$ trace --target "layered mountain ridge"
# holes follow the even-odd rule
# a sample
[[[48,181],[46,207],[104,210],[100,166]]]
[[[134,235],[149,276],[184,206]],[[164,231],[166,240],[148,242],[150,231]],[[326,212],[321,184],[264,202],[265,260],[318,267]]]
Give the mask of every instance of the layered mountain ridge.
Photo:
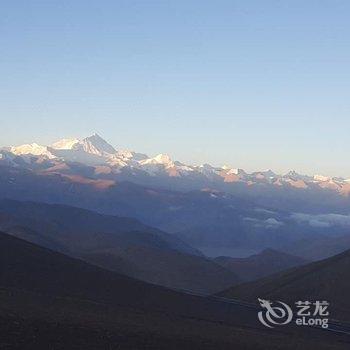
[[[83,140],[73,139],[63,139],[49,146],[33,144],[4,148],[0,151],[0,199],[9,199],[75,206],[110,215],[133,217],[148,225],[173,234],[182,241],[210,257],[227,256],[240,258],[255,254],[266,248],[272,248],[311,260],[320,259],[349,248],[348,235],[350,224],[349,206],[350,202],[349,190],[350,182],[344,179],[300,175],[292,171],[285,175],[277,175],[271,170],[249,174],[241,169],[234,169],[227,166],[216,168],[210,165],[190,166],[173,160],[163,153],[155,157],[113,147],[96,134]],[[303,252],[303,246],[309,241],[321,243],[310,252]],[[144,255],[144,251],[138,250],[140,256]]]
[[[21,166],[32,167],[38,170],[49,172],[72,173],[69,163],[80,163],[86,166],[94,167],[93,176],[114,179],[118,179],[123,176],[128,178],[134,177],[138,183],[145,183],[152,182],[152,178],[158,177],[166,182],[165,186],[169,186],[169,181],[177,188],[195,189],[202,188],[209,184],[213,187],[234,184],[249,187],[256,185],[261,186],[271,186],[277,189],[282,188],[329,190],[344,196],[350,195],[350,180],[338,177],[329,177],[321,175],[301,175],[293,170],[283,175],[276,174],[271,170],[248,173],[241,169],[236,169],[228,166],[216,167],[206,164],[198,166],[188,165],[172,160],[170,156],[165,154],[160,154],[154,157],[150,157],[144,154],[126,150],[117,150],[97,134],[80,140],[75,138],[71,139],[62,139],[49,146],[45,146],[35,143],[0,149],[0,162],[15,166]]]
[[[228,287],[238,281],[236,275],[204,256],[198,251],[180,240],[175,236],[148,226],[132,218],[105,215],[75,207],[60,205],[49,205],[44,203],[24,202],[0,199],[0,230],[14,236],[53,250],[61,252],[74,257],[80,258],[94,264],[135,278],[171,288],[189,290],[204,293],[212,293]]]

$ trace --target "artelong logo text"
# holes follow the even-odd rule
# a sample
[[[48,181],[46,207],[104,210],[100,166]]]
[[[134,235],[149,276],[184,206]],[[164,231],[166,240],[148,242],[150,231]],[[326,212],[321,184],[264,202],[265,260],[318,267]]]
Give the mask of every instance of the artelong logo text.
[[[329,305],[329,301],[298,301],[294,303],[295,310],[293,310],[291,306],[281,301],[271,301],[258,298],[258,300],[262,308],[262,310],[258,312],[258,319],[263,325],[269,328],[273,328],[276,326],[280,326],[289,324],[292,322],[299,326],[318,326],[325,329],[328,328],[328,320],[329,313],[328,309]]]

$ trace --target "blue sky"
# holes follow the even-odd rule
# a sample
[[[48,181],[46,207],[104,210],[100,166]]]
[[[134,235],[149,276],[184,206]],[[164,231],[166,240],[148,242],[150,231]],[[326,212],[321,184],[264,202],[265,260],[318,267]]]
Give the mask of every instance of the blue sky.
[[[81,137],[97,132],[117,147],[129,148],[151,154],[168,153],[176,159],[196,164],[208,162],[217,165],[225,164],[250,170],[271,168],[279,173],[292,169],[306,173],[319,173],[349,177],[350,125],[350,47],[348,43],[350,35],[350,1],[267,1],[181,1],[90,1],[86,0],[64,1],[5,1],[0,6],[0,144],[6,145],[37,141],[41,143],[49,143],[67,135]]]

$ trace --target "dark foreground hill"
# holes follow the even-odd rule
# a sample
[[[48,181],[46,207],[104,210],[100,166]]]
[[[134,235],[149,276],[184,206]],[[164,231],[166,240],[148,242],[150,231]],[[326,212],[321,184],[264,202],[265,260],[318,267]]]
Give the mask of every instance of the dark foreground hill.
[[[215,258],[214,261],[224,267],[233,272],[238,276],[240,280],[245,282],[255,280],[289,268],[301,265],[306,264],[307,260],[285,253],[277,251],[273,249],[264,249],[261,253],[250,256],[246,258],[238,258],[226,257],[224,256]]]
[[[346,321],[350,321],[350,250],[327,259],[292,269],[255,281],[235,286],[219,294],[222,296],[250,301],[255,301],[259,298],[274,300],[279,300],[293,303],[299,300],[324,300],[330,302],[331,311],[334,319],[336,317]]]
[[[225,303],[213,298],[206,298],[180,293],[132,279],[40,247],[5,234],[0,234],[0,349],[85,349],[89,350],[110,349],[238,349],[256,350],[275,349],[300,349],[304,350],[321,349],[348,349],[349,340],[343,336],[336,336],[331,333],[310,329],[306,332],[287,327],[282,331],[265,330],[256,320],[256,311],[237,304]]]
[[[100,214],[92,211],[70,206],[8,200],[0,200],[0,229],[15,236],[48,248],[59,251],[74,257],[78,257],[105,268],[145,281],[169,287],[194,291],[204,293],[214,293],[224,289],[238,282],[237,275],[203,256],[196,250],[173,235],[143,224],[135,219]]]

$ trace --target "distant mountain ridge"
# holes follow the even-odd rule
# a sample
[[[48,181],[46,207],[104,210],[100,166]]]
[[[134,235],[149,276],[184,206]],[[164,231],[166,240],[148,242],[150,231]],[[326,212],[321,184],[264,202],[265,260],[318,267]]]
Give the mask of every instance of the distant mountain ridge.
[[[297,266],[306,264],[307,260],[285,253],[271,249],[264,249],[261,253],[244,258],[233,258],[224,256],[215,258],[214,261],[220,265],[235,273],[241,280],[245,282],[258,279],[272,274],[281,271]]]
[[[298,267],[295,267],[255,281],[240,284],[220,293],[221,296],[254,302],[257,302],[258,298],[270,300],[279,300],[285,302],[293,303],[299,300],[324,301],[330,302],[331,318],[349,321],[350,303],[349,299],[350,289],[350,249],[339,254],[326,259]]]
[[[235,274],[205,257],[198,251],[180,240],[175,236],[146,225],[134,219],[100,214],[79,208],[62,205],[51,205],[43,203],[25,202],[10,200],[0,200],[0,230],[38,245],[76,257],[108,269],[142,280],[172,288],[188,290],[204,293],[214,293],[239,281]]]
[[[350,218],[348,211],[350,201],[346,197],[337,195],[333,192],[311,193],[306,190],[285,190],[261,192],[261,186],[249,187],[247,191],[240,193],[232,193],[211,189],[207,187],[201,190],[181,191],[160,188],[162,183],[160,176],[154,176],[154,186],[146,186],[135,183],[132,176],[128,177],[128,181],[112,180],[106,172],[106,166],[95,167],[72,162],[60,163],[50,168],[51,160],[44,160],[41,164],[35,156],[35,162],[29,164],[12,154],[17,165],[7,165],[0,162],[0,199],[8,199],[66,205],[83,208],[105,214],[135,218],[148,225],[167,232],[175,233],[177,238],[207,255],[213,257],[223,255],[244,257],[237,250],[247,250],[252,254],[268,247],[288,252],[288,246],[295,241],[307,239],[317,239],[322,236],[347,236]],[[99,177],[92,175],[99,169]]]
[[[346,193],[350,184],[348,180],[318,176],[303,176],[291,171],[285,175],[276,175],[272,170],[247,174],[244,170],[227,167],[216,168],[209,165],[193,166],[182,164],[163,154],[154,157],[113,147],[98,135],[93,135],[82,140],[74,139],[63,139],[49,146],[42,146],[35,144],[6,148],[0,150],[0,199],[10,199],[68,205],[87,209],[110,215],[133,217],[150,226],[173,233],[182,241],[211,257],[223,256],[242,257],[257,253],[266,248],[272,248],[309,259],[308,254],[293,253],[293,245],[299,245],[296,241],[315,240],[324,237],[334,238],[348,235],[350,224],[350,197]],[[316,258],[328,257],[331,252],[323,246]],[[342,243],[338,245],[334,252],[342,251]]]
[[[75,138],[59,140],[51,145],[45,146],[34,143],[14,147],[4,148],[0,151],[0,162],[20,166],[33,167],[37,170],[49,172],[70,173],[76,173],[67,162],[77,162],[87,166],[95,167],[93,175],[99,178],[119,179],[124,176],[132,177],[138,182],[152,182],[152,180],[141,178],[145,176],[159,178],[164,182],[166,178],[180,187],[185,185],[179,183],[184,182],[188,189],[197,182],[199,188],[209,183],[228,184],[238,184],[246,186],[259,185],[269,185],[276,188],[287,187],[298,189],[306,189],[329,190],[347,197],[350,193],[350,180],[337,177],[328,177],[320,175],[308,176],[291,171],[283,175],[279,175],[270,170],[254,172],[250,174],[241,169],[232,168],[228,166],[216,167],[206,164],[199,166],[188,165],[172,160],[170,156],[165,154],[160,154],[154,157],[150,157],[144,154],[125,150],[117,150],[96,133],[81,140]]]

